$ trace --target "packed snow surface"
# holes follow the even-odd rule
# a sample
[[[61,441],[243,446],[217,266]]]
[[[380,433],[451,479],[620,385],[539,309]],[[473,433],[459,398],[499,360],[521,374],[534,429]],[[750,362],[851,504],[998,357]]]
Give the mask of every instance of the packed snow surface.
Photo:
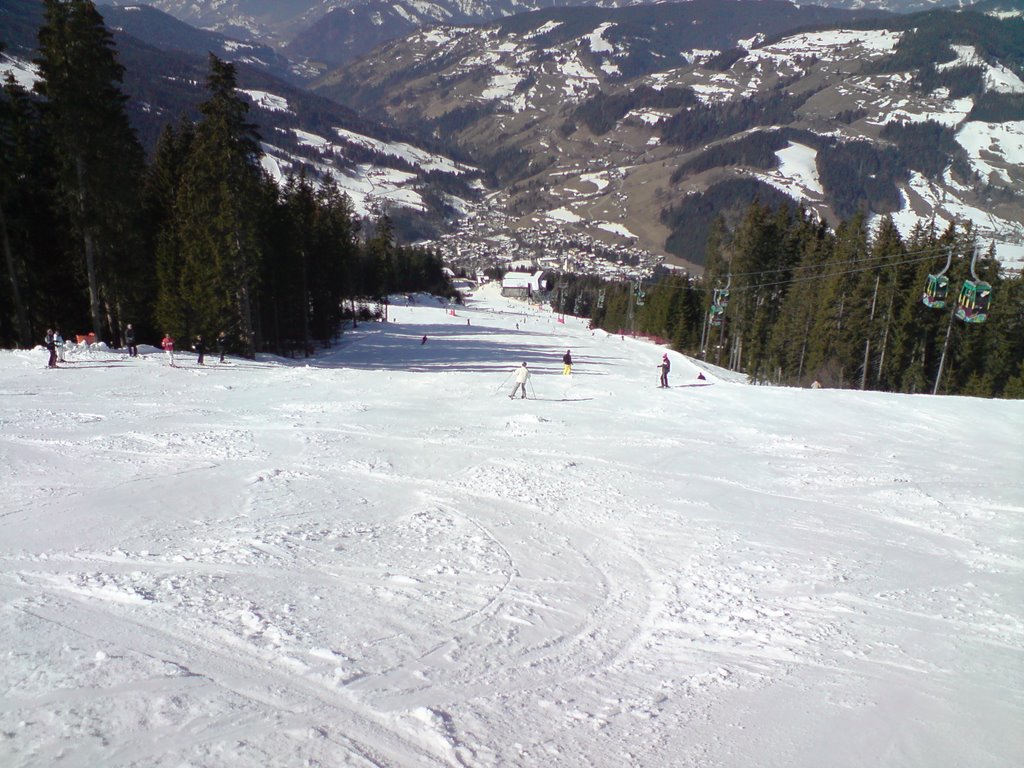
[[[1000,768],[1024,764],[1024,546],[1024,402],[749,386],[726,372],[671,352],[670,390],[655,387],[662,347],[585,328],[585,322],[507,300],[486,289],[452,314],[435,302],[393,303],[388,323],[364,323],[309,360],[179,358],[177,368],[148,346],[139,358],[75,349],[62,369],[46,370],[44,350],[0,353],[0,766],[21,766],[735,766],[963,766]],[[528,400],[508,400],[511,372],[525,361],[532,372]],[[571,376],[560,375],[566,348],[576,360]]]
[[[0,79],[6,80],[7,77],[13,77],[14,81],[22,88],[28,91],[32,90],[35,84],[41,80],[38,68],[29,62],[0,53]]]

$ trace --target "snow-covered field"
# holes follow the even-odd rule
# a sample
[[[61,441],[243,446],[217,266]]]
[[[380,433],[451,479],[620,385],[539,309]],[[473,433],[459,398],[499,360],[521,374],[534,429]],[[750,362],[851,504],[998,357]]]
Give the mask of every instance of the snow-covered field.
[[[564,766],[993,767],[1024,765],[1024,440],[1024,402],[748,386],[713,368],[697,387],[698,364],[672,352],[671,390],[656,388],[659,347],[598,332],[483,291],[453,317],[437,305],[394,306],[387,324],[364,324],[310,363],[267,360],[196,364],[187,354],[171,369],[154,349],[133,361],[112,353],[80,354],[62,370],[46,370],[44,352],[0,352],[0,766]],[[509,401],[507,375],[524,360],[534,372],[530,399]],[[571,377],[561,376],[561,356],[568,347],[577,362]]]

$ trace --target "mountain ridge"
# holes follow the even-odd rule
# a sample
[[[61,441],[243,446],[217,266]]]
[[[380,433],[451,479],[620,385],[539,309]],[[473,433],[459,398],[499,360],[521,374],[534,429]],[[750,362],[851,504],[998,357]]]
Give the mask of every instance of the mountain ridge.
[[[288,49],[291,55],[319,59],[329,65],[338,65],[368,52],[375,45],[400,37],[414,29],[442,24],[468,24],[485,23],[531,11],[579,6],[588,7],[619,8],[642,4],[625,0],[498,0],[492,2],[469,0],[301,0],[285,3],[267,0],[151,0],[150,4],[196,26]],[[908,12],[943,6],[961,6],[960,0],[818,0],[818,5],[854,10]],[[108,4],[127,4],[122,0],[103,0]],[[660,0],[645,4],[658,4]]]
[[[106,7],[100,10],[110,15],[106,25],[113,31],[117,57],[125,68],[122,91],[129,97],[126,111],[146,151],[152,150],[162,129],[184,118],[198,119],[197,105],[207,97],[205,86],[210,52],[235,63],[240,91],[250,103],[249,115],[261,134],[264,170],[281,182],[290,173],[305,172],[314,179],[331,174],[362,216],[395,204],[398,230],[418,236],[452,214],[452,206],[461,205],[459,196],[474,197],[469,185],[473,171],[440,154],[434,141],[418,147],[410,132],[368,119],[343,105],[300,87],[303,78],[288,70],[287,60],[275,52],[188,27],[161,11]],[[36,76],[30,63],[37,43],[36,32],[42,21],[42,4],[33,0],[10,0],[0,20],[0,39],[10,47],[0,62],[0,72],[16,73],[23,87],[30,90]],[[141,37],[132,35],[142,20]]]
[[[717,184],[743,178],[812,207],[831,224],[863,207],[870,214],[894,214],[906,232],[918,220],[973,220],[985,237],[998,242],[1004,263],[1024,262],[1024,225],[1019,210],[1024,187],[1019,161],[1024,123],[1024,21],[944,11],[874,20],[849,15],[843,24],[784,31],[740,27],[711,46],[695,47],[665,21],[666,5],[619,10],[582,9],[537,12],[478,27],[442,27],[420,31],[316,81],[315,90],[379,117],[448,137],[498,181],[500,205],[522,230],[553,222],[593,234],[612,229],[630,233],[623,238],[693,268],[702,262],[702,244],[682,251],[679,238],[687,229],[707,227],[709,212],[696,219],[678,206],[700,200],[713,212]],[[711,25],[704,24],[702,40],[713,40]],[[676,28],[688,28],[677,5]],[[786,176],[800,167],[803,179]]]

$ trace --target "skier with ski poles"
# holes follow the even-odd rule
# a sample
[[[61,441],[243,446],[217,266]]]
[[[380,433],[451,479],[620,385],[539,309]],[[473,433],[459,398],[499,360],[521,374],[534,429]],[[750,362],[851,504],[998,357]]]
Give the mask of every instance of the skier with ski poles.
[[[668,379],[668,375],[670,368],[670,362],[667,353],[664,353],[661,362],[657,367],[660,369],[660,379],[659,388],[669,388]]]
[[[514,399],[517,392],[521,390],[521,399],[526,399],[527,395],[527,389],[526,385],[530,377],[530,371],[528,370],[527,363],[523,362],[520,368],[514,370],[515,384],[512,391],[509,396],[510,399]]]

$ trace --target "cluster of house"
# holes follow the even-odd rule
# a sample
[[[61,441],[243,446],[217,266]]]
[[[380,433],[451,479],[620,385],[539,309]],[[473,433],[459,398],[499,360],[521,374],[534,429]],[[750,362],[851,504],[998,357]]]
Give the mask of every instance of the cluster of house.
[[[534,224],[528,227],[517,226],[514,219],[498,211],[489,211],[485,214],[464,219],[456,230],[428,244],[442,252],[449,267],[461,273],[482,275],[484,271],[499,268],[505,271],[502,287],[503,294],[511,296],[530,297],[549,289],[542,284],[541,273],[550,272],[599,275],[608,279],[636,280],[649,276],[662,260],[660,256],[625,243],[611,244],[595,240],[588,235],[560,225],[556,222]]]

